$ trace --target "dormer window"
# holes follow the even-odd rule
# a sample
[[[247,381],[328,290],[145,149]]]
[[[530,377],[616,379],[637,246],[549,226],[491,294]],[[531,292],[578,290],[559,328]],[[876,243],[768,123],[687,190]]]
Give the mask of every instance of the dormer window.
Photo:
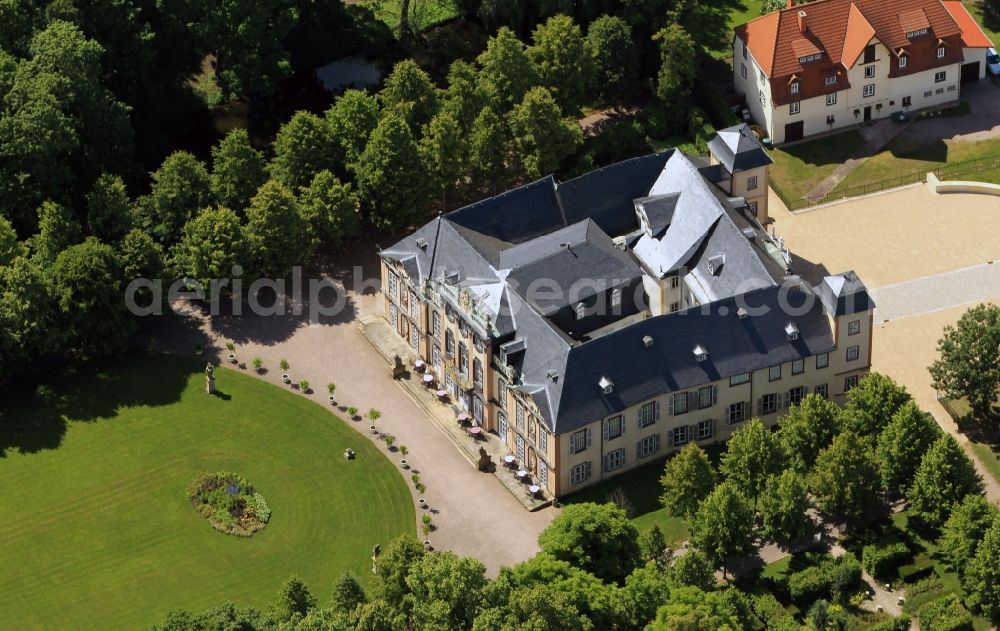
[[[749,317],[749,313],[747,309],[742,306],[738,308],[737,313],[737,314],[740,320],[745,319]]]
[[[708,351],[699,343],[693,350],[696,361],[701,362],[705,361],[708,356]]]
[[[917,30],[911,31],[906,33],[906,39],[912,39],[919,36],[927,34],[928,30],[927,28],[922,28]]]
[[[718,255],[715,255],[709,258],[707,264],[707,269],[710,275],[715,275],[720,272],[725,261],[725,257],[722,253]]]
[[[621,288],[617,288],[612,290],[611,295],[611,307],[620,307],[621,303]]]
[[[825,77],[824,81],[826,86],[829,86],[834,85],[837,83],[838,79],[836,75],[832,75]]]
[[[790,86],[790,90],[792,94],[798,94],[800,89],[800,83],[797,81],[793,81]]]
[[[610,394],[613,390],[614,386],[612,381],[605,376],[602,376],[599,381],[598,384],[604,394]]]
[[[942,46],[937,48],[937,58],[941,59],[945,57],[945,47]]]
[[[586,308],[585,303],[581,302],[576,305],[576,316],[577,320],[581,320],[585,317],[586,313]]]
[[[799,339],[799,330],[796,324],[792,322],[788,322],[785,327],[785,331],[788,341],[794,341]]]
[[[654,340],[652,336],[646,335],[642,338],[643,347],[644,346],[645,348],[649,348],[653,346]]]
[[[820,60],[822,57],[822,53],[820,52],[801,57],[799,59],[800,64],[803,64],[811,62]]]

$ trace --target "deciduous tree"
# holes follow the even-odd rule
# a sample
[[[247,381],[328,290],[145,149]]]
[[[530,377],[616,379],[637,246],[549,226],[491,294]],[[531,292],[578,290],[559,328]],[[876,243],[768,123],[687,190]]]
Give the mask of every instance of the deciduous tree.
[[[56,258],[58,254],[72,244],[79,243],[82,237],[82,231],[79,224],[71,211],[66,207],[56,203],[47,201],[42,204],[38,210],[38,218],[39,232],[31,238],[30,242],[34,257],[44,266],[51,264]]]
[[[349,570],[338,578],[333,584],[332,607],[336,612],[344,614],[352,614],[358,606],[367,602],[367,597],[364,589],[354,575]]]
[[[523,44],[509,28],[502,27],[488,40],[486,50],[477,57],[477,62],[481,69],[479,76],[483,90],[499,113],[506,113],[522,101],[530,88],[538,84],[538,74]]]
[[[409,590],[406,580],[415,565],[425,554],[423,547],[414,537],[401,535],[384,546],[376,562],[377,570],[371,591],[374,600],[379,599],[385,602],[395,614],[408,616],[412,607],[412,600],[407,598]]]
[[[538,537],[542,551],[587,571],[606,581],[620,582],[636,567],[640,558],[637,529],[623,512],[611,504],[580,503],[567,506]]]
[[[180,239],[183,227],[193,215],[211,203],[211,181],[205,166],[190,153],[183,151],[177,151],[166,158],[159,169],[152,174],[152,184],[150,193],[139,200],[137,211],[138,225],[165,247],[170,247]]]
[[[18,239],[17,234],[9,220],[0,215],[0,267],[11,264],[18,257],[26,254],[26,249]]]
[[[106,243],[112,244],[118,242],[132,227],[132,216],[131,203],[123,180],[119,176],[106,173],[100,176],[95,182],[92,190],[87,197],[87,222],[91,233]]]
[[[960,577],[964,574],[971,560],[975,558],[978,545],[991,525],[1000,517],[1000,509],[981,495],[969,494],[953,510],[942,528],[939,546],[949,565]]]
[[[492,192],[505,188],[510,176],[510,170],[508,162],[511,152],[512,140],[500,117],[491,108],[485,107],[476,117],[471,128],[469,142],[469,160],[474,172],[475,180]]]
[[[800,404],[789,408],[787,414],[780,419],[778,438],[787,462],[791,469],[801,474],[808,473],[818,454],[830,444],[839,430],[839,422],[840,408],[835,404],[815,394],[811,394],[802,399]]]
[[[653,39],[659,43],[661,63],[658,73],[656,91],[660,100],[665,103],[672,103],[679,99],[688,96],[697,76],[697,48],[693,39],[681,25],[674,23],[657,32]]]
[[[385,112],[354,169],[360,197],[363,201],[363,216],[377,228],[382,229],[405,226],[410,221],[419,218],[429,197],[430,190],[428,174],[419,154],[418,147],[404,118],[397,112]]]
[[[46,352],[55,351],[62,340],[63,332],[58,328],[54,299],[37,263],[23,256],[18,256],[0,267],[0,376],[10,376],[30,363],[30,361]]]
[[[572,18],[566,15],[556,15],[537,27],[533,34],[533,43],[528,52],[538,72],[541,85],[547,87],[563,111],[570,113],[578,111],[586,97],[594,78],[594,67],[592,58],[581,30],[574,22]]]
[[[326,170],[340,172],[342,161],[340,151],[340,146],[325,119],[306,111],[299,111],[286,123],[280,129],[273,144],[274,156],[268,167],[272,176],[291,190],[295,191],[300,187],[307,186],[319,171]]]
[[[1000,618],[1000,518],[995,517],[991,526],[985,533],[977,548],[976,554],[969,565],[963,577],[963,586],[969,595],[969,600],[972,607],[992,619]]]
[[[447,202],[448,192],[458,186],[465,172],[466,160],[466,146],[465,137],[458,122],[450,112],[443,112],[436,115],[428,126],[420,143],[420,153],[435,187],[439,191],[442,210],[447,210]]]
[[[794,470],[788,469],[777,475],[771,475],[766,483],[759,502],[759,510],[762,521],[762,534],[769,539],[790,543],[806,535],[810,531],[811,523],[806,513],[810,505],[807,493],[808,489],[801,475]]]
[[[344,92],[326,112],[325,117],[332,134],[339,146],[347,167],[352,170],[364,150],[370,136],[378,124],[380,115],[378,99],[362,90],[351,89]]]
[[[289,272],[292,266],[309,258],[312,252],[313,244],[306,221],[302,215],[298,202],[289,190],[273,179],[264,184],[253,198],[247,211],[247,221],[243,229],[251,261],[249,269],[261,276],[282,278]]]
[[[672,555],[672,551],[663,533],[658,524],[654,523],[653,525],[641,531],[638,538],[641,559],[645,562],[655,562],[659,567],[664,568],[668,565]]]
[[[528,176],[536,178],[555,172],[563,161],[575,152],[583,141],[582,131],[575,120],[564,117],[559,107],[548,90],[543,87],[535,87],[527,92],[522,102],[517,105],[510,114],[509,122],[518,156]]]
[[[845,432],[838,435],[829,446],[818,455],[811,477],[810,485],[818,508],[827,514],[855,522],[866,513],[879,505],[881,501],[880,495],[881,481],[876,462],[868,446],[860,437],[852,432]]]
[[[753,512],[748,501],[734,482],[727,480],[716,487],[712,492],[701,504],[691,524],[691,541],[698,549],[702,550],[716,567],[721,566],[725,575],[727,559],[748,554],[754,549],[753,532]]]
[[[620,17],[611,15],[602,15],[589,25],[587,35],[587,47],[595,69],[595,77],[594,84],[598,92],[606,99],[613,98],[626,92],[635,85],[638,74],[639,60],[631,28],[625,20]]]
[[[940,528],[945,522],[953,509],[966,495],[983,493],[983,483],[973,463],[954,437],[944,433],[930,447],[920,462],[906,496],[910,507],[911,514],[917,517],[925,524],[933,528]]]
[[[412,59],[407,59],[396,64],[387,78],[379,96],[383,109],[396,111],[404,115],[415,137],[424,125],[428,125],[438,109],[438,98],[437,91],[428,74]]]
[[[727,451],[723,456],[720,468],[727,480],[732,481],[755,505],[768,477],[779,473],[784,466],[784,456],[776,435],[762,424],[759,419],[753,419],[734,432],[728,442]]]
[[[285,581],[279,592],[277,607],[278,615],[284,620],[291,620],[305,615],[316,606],[316,600],[302,580],[296,574]]]
[[[689,520],[694,516],[701,501],[708,497],[716,483],[716,473],[704,450],[695,443],[689,443],[674,456],[667,461],[661,483],[663,490],[660,501],[672,516],[681,516]]]
[[[449,68],[447,79],[447,86],[441,97],[441,109],[452,114],[464,131],[468,132],[476,118],[482,110],[488,103],[488,98],[478,78],[479,72],[474,64],[460,59],[453,62]]]
[[[252,197],[267,178],[263,155],[251,146],[247,130],[238,128],[231,131],[212,148],[212,162],[211,185],[217,204],[230,209],[241,215],[244,212]]]
[[[842,424],[845,430],[852,431],[862,437],[876,437],[889,423],[896,412],[912,398],[903,386],[896,384],[890,377],[877,373],[870,373],[861,379],[858,385],[847,393],[848,401],[843,413]]]
[[[931,365],[930,370],[934,387],[953,398],[966,398],[976,419],[987,420],[997,413],[998,388],[1000,384],[1000,306],[984,303],[970,309],[962,315],[955,326],[946,326],[937,348],[940,358]]]
[[[697,549],[691,549],[675,561],[671,569],[671,581],[674,586],[692,586],[707,591],[713,589],[716,583],[715,574],[715,569],[705,554]]]
[[[430,628],[444,630],[460,631],[470,628],[482,603],[482,592],[487,583],[485,566],[478,560],[466,557],[460,557],[449,551],[422,556],[411,568],[405,580],[413,601],[413,620],[416,628]]]
[[[300,206],[304,217],[310,227],[311,234],[319,241],[337,246],[343,244],[345,240],[358,234],[360,227],[360,218],[358,212],[358,199],[349,183],[343,183],[328,170],[318,172],[308,187],[304,188],[299,197]]]
[[[185,224],[182,238],[172,249],[172,264],[178,277],[196,280],[208,295],[211,280],[229,278],[235,265],[247,267],[247,249],[239,217],[230,209],[219,207],[208,207]]]
[[[940,435],[941,431],[932,417],[921,410],[914,401],[909,401],[896,411],[891,420],[878,437],[876,450],[884,491],[894,494],[902,494],[908,489],[913,480],[916,471],[925,453]]]

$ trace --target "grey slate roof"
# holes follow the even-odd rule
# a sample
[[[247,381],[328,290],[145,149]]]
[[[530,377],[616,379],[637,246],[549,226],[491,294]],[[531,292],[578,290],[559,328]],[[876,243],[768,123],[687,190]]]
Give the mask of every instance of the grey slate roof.
[[[797,308],[811,303],[804,315],[788,316],[781,310],[780,287],[767,287],[744,295],[672,314],[653,317],[619,331],[572,348],[568,354],[553,432],[564,433],[662,394],[683,390],[777,364],[831,351],[834,345],[828,318],[815,295],[799,289],[787,290],[787,304]],[[798,341],[788,341],[784,328],[792,320],[800,331]],[[597,385],[602,376],[614,382],[614,390],[606,396]],[[702,362],[696,361],[692,351],[698,343],[708,350],[708,358]],[[738,308],[744,305],[754,314],[743,320],[737,314]],[[653,337],[653,344],[647,348],[642,341],[645,336]]]
[[[849,271],[844,273],[825,277],[816,290],[827,309],[833,314],[840,316],[874,309],[875,304],[864,284],[854,271]]]
[[[773,163],[773,161],[745,122],[719,131],[708,143],[709,150],[715,155],[730,174]]]

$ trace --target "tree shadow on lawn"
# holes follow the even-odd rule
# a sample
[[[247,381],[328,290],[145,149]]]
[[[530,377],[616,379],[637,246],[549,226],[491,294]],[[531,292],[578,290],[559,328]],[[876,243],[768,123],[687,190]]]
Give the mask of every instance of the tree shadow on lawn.
[[[731,47],[733,35],[730,21],[733,11],[746,12],[749,8],[745,0],[717,0],[712,2],[700,2],[693,6],[691,14],[685,19],[685,26],[696,42],[703,46],[709,53],[731,51]],[[752,15],[747,19],[752,19],[758,15]]]
[[[156,407],[176,403],[192,375],[199,371],[198,363],[171,356],[133,352],[119,357],[73,363],[50,375],[0,388],[0,398],[4,403],[0,408],[0,459],[10,450],[23,454],[58,448],[65,434],[69,422],[90,422],[114,417],[120,408],[140,406]]]
[[[892,142],[885,148],[892,156],[899,159],[914,160],[933,163],[947,163],[949,151],[948,145],[940,137],[930,140],[923,140],[909,137],[905,134]],[[934,165],[928,165],[929,169]]]

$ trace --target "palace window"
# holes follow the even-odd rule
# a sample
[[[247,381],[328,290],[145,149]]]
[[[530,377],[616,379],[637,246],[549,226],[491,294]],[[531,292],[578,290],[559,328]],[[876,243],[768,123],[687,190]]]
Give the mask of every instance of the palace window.
[[[392,272],[388,272],[388,277],[389,293],[391,297],[396,298],[398,294],[398,280],[396,275]]]
[[[849,321],[848,328],[848,335],[855,335],[860,333],[860,320]]]
[[[519,435],[516,435],[516,453],[518,461],[523,464],[525,460],[525,442],[523,437]]]
[[[699,409],[703,409],[711,407],[715,403],[716,397],[716,390],[714,386],[706,386],[698,389],[698,401]]]
[[[804,373],[804,360],[800,359],[798,360],[794,360],[791,365],[791,371],[792,375]]]
[[[625,457],[625,452],[624,448],[618,448],[608,453],[605,457],[605,471],[614,471],[621,468],[623,466]]]
[[[544,427],[540,425],[538,439],[539,437],[539,448],[543,454],[547,453],[547,445],[548,435],[547,431]]]
[[[654,454],[658,451],[660,438],[658,433],[644,438],[637,443],[637,454],[638,458],[645,458]]]
[[[775,381],[781,379],[781,365],[777,365],[769,367],[769,381]]]
[[[547,488],[548,484],[548,468],[545,462],[539,461],[539,476],[542,488]]]
[[[789,111],[790,115],[794,115],[800,112],[800,101],[794,101],[789,104]]]
[[[751,176],[747,178],[747,190],[753,190],[757,188],[758,183],[757,176]]]
[[[829,106],[836,104],[837,100],[837,93],[826,94],[826,105]],[[830,122],[829,120],[828,118],[828,122]]]
[[[750,379],[750,373],[743,373],[730,377],[730,386],[735,386],[744,384],[749,383]]]
[[[699,422],[697,428],[697,440],[704,440],[712,437],[714,432],[714,420],[704,420]]]
[[[585,428],[570,435],[570,453],[573,454],[579,453],[588,449],[591,443],[591,433],[590,428]]]
[[[738,402],[727,406],[726,419],[728,424],[733,424],[743,422],[748,416],[748,402]]]
[[[789,405],[799,405],[804,397],[805,395],[805,389],[803,386],[801,386],[789,390]]]
[[[437,311],[433,311],[431,315],[432,325],[432,334],[436,339],[440,339],[441,334],[441,330],[440,315]]]
[[[826,368],[829,364],[829,357],[828,353],[824,353],[816,355],[816,368],[819,369]]]
[[[759,401],[759,413],[763,415],[772,414],[778,410],[779,395],[775,393],[764,394]]]
[[[859,379],[860,378],[856,375],[850,376],[845,379],[845,383],[844,390],[845,393],[856,387],[857,387]]]
[[[868,84],[863,86],[863,97],[870,97],[874,95],[875,91],[875,84]]]
[[[464,375],[468,375],[469,373],[468,358],[469,360],[468,350],[465,342],[459,342],[458,347],[458,360],[457,364],[458,371]]]
[[[672,441],[674,446],[680,446],[689,442],[691,438],[690,426],[682,426],[672,429]]]
[[[622,415],[618,415],[604,421],[604,440],[611,440],[621,436],[624,431],[624,420]]]
[[[502,440],[506,441],[506,438],[508,430],[508,423],[506,415],[502,413],[498,413],[498,434]]]
[[[481,362],[477,357],[473,362],[473,379],[474,383],[477,387],[481,389],[483,385],[483,370]]]
[[[516,424],[516,428],[520,431],[524,431],[525,414],[525,410],[522,404],[519,401],[516,405],[515,420]]]
[[[670,411],[671,415],[678,415],[685,414],[688,410],[688,396],[686,392],[684,393],[677,393],[672,395],[670,400],[671,402],[671,409]]]
[[[859,346],[855,345],[848,348],[846,353],[846,357],[847,361],[853,361],[859,359]]]
[[[454,336],[451,330],[449,329],[445,331],[445,350],[446,356],[450,358],[455,356],[455,343]]]
[[[496,397],[497,404],[500,409],[506,409],[506,400],[507,396],[506,387],[507,385],[504,379],[500,378],[498,382]]]
[[[816,386],[815,389],[815,394],[819,396],[824,399],[828,399],[828,385],[824,383]]]
[[[585,481],[591,477],[591,472],[592,466],[590,461],[582,463],[575,466],[571,469],[571,485],[577,485]]]
[[[390,321],[394,329],[398,329],[398,309],[394,303],[390,303]]]
[[[934,77],[935,83],[945,82],[946,78],[946,71],[940,71],[935,73],[935,79]]]
[[[638,426],[641,428],[647,427],[656,422],[659,418],[659,402],[654,401],[645,404],[640,407],[638,411]]]

